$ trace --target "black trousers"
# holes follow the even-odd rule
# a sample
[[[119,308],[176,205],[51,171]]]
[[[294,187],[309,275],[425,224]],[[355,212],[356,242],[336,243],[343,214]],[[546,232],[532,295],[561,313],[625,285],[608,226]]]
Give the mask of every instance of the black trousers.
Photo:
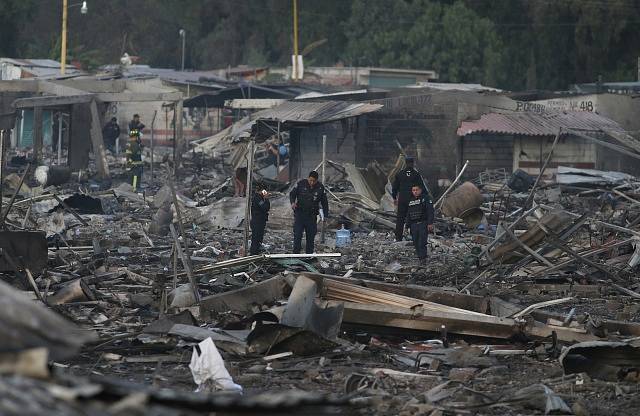
[[[317,216],[315,215],[307,214],[299,212],[295,212],[294,217],[294,236],[293,253],[296,254],[300,253],[301,249],[302,235],[304,231],[306,238],[305,252],[311,255],[314,251],[314,242],[317,231]]]
[[[407,214],[409,201],[404,199],[399,199],[397,207],[397,214],[395,234],[396,241],[402,241],[404,233],[405,222]]]
[[[427,257],[428,231],[427,227],[427,223],[424,221],[422,222],[410,224],[410,231],[415,248],[416,254],[420,260],[428,258]]]
[[[259,254],[262,242],[263,242],[266,224],[266,220],[254,220],[252,219],[250,223],[251,230],[252,232],[250,250],[250,255],[255,255]]]

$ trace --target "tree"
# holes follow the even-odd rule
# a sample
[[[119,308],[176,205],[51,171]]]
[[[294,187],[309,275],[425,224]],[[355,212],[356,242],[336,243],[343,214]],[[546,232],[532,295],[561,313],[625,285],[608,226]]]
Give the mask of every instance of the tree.
[[[437,70],[440,81],[486,83],[490,85],[498,85],[504,77],[500,70],[502,58],[500,53],[501,43],[490,20],[479,16],[460,1],[450,5],[426,0],[398,0],[390,10],[387,2],[358,0],[353,3],[351,17],[345,27],[348,39],[346,51],[347,61],[357,65],[376,65],[393,67]]]

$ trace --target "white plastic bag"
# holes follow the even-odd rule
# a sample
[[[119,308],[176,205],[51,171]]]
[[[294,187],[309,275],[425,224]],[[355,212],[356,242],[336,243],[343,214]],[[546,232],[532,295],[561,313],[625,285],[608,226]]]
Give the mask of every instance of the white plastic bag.
[[[231,376],[225,367],[224,361],[211,338],[207,338],[198,344],[200,350],[200,354],[195,346],[189,367],[192,373],[194,381],[198,386],[197,392],[203,391],[207,389],[242,392],[242,387],[234,383]]]

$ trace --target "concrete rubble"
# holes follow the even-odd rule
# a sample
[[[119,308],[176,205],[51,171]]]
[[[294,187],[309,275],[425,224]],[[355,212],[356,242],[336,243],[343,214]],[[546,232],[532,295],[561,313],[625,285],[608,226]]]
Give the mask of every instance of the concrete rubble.
[[[640,179],[626,174],[559,167],[557,177],[536,182],[492,175],[452,183],[451,190],[437,205],[436,233],[430,237],[428,265],[419,265],[409,241],[394,243],[395,214],[387,191],[389,178],[398,167],[373,164],[365,169],[329,161],[326,182],[333,214],[326,224],[327,238],[314,255],[292,255],[292,217],[287,194],[290,183],[256,177],[256,181],[272,191],[272,208],[264,244],[265,254],[243,256],[244,199],[233,195],[233,164],[220,163],[221,154],[234,154],[242,144],[219,134],[184,155],[178,176],[174,176],[168,162],[158,163],[155,178],[146,177],[144,192],[138,193],[125,183],[125,173],[116,158],[108,158],[112,181],[94,181],[91,171],[85,176],[39,168],[37,177],[20,178],[29,168],[7,164],[1,215],[6,229],[0,232],[0,296],[4,306],[0,321],[0,385],[2,414],[128,414],[277,413],[428,415],[468,414],[487,415],[525,414],[636,415],[640,409],[640,275]],[[351,231],[351,245],[336,248],[335,231],[344,227]]]

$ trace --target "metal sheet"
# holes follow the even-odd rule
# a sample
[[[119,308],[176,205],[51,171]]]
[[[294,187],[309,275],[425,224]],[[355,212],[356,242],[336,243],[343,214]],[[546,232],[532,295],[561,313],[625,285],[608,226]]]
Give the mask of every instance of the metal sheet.
[[[602,132],[609,130],[621,132],[625,130],[619,124],[612,120],[591,112],[579,111],[575,112],[551,112],[541,113],[521,112],[491,113],[483,115],[477,120],[463,121],[457,131],[458,136],[464,136],[477,133],[491,133],[536,136],[554,136],[560,128],[583,131]]]

